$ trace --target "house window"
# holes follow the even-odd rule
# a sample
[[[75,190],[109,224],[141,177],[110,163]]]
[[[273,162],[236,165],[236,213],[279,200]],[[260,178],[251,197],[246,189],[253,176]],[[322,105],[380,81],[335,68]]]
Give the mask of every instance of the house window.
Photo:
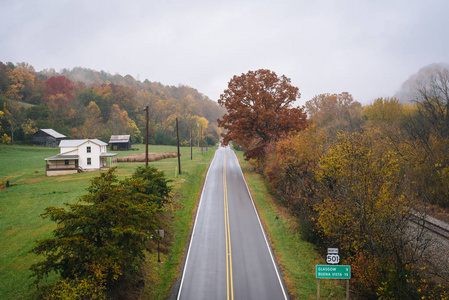
[[[87,158],[87,165],[91,165],[91,158]],[[90,147],[89,146],[89,148],[90,148]]]
[[[69,160],[65,160],[65,164],[66,166],[69,165]]]
[[[91,153],[91,146],[87,146],[87,153]]]

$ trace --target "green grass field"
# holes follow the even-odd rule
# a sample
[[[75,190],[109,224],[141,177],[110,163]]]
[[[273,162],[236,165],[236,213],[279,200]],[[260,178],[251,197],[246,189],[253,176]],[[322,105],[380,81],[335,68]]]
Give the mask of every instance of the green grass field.
[[[35,287],[30,287],[31,281],[29,267],[38,261],[38,257],[29,253],[37,240],[50,236],[55,224],[38,216],[49,206],[64,207],[64,203],[72,203],[85,193],[92,177],[98,176],[99,172],[87,172],[78,174],[50,177],[45,176],[45,163],[44,158],[56,155],[60,148],[53,148],[30,146],[0,145],[0,186],[3,187],[8,180],[11,187],[0,190],[0,299],[33,299],[36,294]],[[215,149],[202,153],[198,149],[194,149],[193,160],[190,160],[190,148],[181,148],[181,163],[183,174],[177,175],[177,158],[158,161],[149,163],[163,171],[169,179],[173,180],[174,193],[173,204],[173,229],[174,233],[172,250],[165,257],[170,263],[159,265],[164,275],[157,287],[153,287],[149,299],[157,299],[152,296],[167,295],[172,284],[177,277],[178,264],[181,259],[192,218],[192,214],[206,169]],[[145,163],[119,163],[116,174],[122,178],[132,174],[136,167]],[[176,151],[176,147],[170,146],[150,146],[148,152]],[[133,145],[139,151],[117,152],[119,157],[145,151],[145,145]],[[149,253],[150,261],[156,253]],[[155,272],[159,271],[154,267]]]

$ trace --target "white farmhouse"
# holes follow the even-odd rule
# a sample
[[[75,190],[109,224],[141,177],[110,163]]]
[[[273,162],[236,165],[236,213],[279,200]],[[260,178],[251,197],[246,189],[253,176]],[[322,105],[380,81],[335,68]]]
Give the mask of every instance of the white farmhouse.
[[[90,171],[107,169],[117,164],[117,161],[115,157],[118,154],[112,153],[107,153],[107,144],[97,139],[84,139],[82,140],[62,140],[59,145],[60,149],[60,154],[45,159],[46,163],[46,172],[47,176],[69,174],[86,171]]]

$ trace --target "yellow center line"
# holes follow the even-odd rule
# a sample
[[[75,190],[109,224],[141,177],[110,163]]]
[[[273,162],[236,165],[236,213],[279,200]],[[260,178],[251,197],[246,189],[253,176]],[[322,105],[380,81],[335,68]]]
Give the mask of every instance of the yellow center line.
[[[224,214],[225,226],[226,248],[226,264],[227,286],[227,299],[229,300],[231,295],[231,300],[234,300],[233,289],[232,263],[231,239],[230,237],[229,214],[229,208],[227,194],[226,171],[226,154],[224,154],[223,178],[224,198]]]

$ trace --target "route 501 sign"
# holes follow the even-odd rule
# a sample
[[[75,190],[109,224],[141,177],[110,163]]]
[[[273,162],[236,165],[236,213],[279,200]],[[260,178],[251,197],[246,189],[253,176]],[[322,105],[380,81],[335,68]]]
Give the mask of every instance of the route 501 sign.
[[[326,259],[326,263],[329,264],[339,264],[340,260],[340,258],[338,254],[338,248],[328,248],[328,253]]]

